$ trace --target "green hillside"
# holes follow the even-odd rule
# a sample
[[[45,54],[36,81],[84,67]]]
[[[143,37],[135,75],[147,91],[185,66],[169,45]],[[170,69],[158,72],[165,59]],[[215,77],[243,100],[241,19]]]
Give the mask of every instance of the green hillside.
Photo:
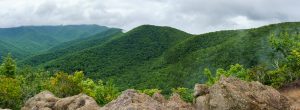
[[[193,86],[197,82],[202,82],[206,80],[203,76],[203,69],[207,67],[212,69],[221,68],[228,68],[229,65],[238,63],[248,67],[259,65],[268,65],[273,62],[274,50],[272,50],[269,41],[269,37],[271,33],[276,33],[286,31],[294,33],[299,32],[300,27],[300,23],[281,23],[252,29],[238,30],[233,30],[213,32],[199,35],[192,35],[170,27],[163,27],[147,25],[141,26],[123,34],[113,35],[110,40],[105,41],[105,43],[93,43],[94,46],[85,47],[64,55],[58,57],[41,63],[36,63],[40,66],[44,67],[49,70],[62,70],[68,72],[73,72],[77,70],[83,70],[88,77],[95,79],[112,79],[122,88],[159,88],[167,90],[171,88],[180,86],[189,87]],[[34,59],[46,59],[48,58],[38,57]],[[79,47],[85,45],[77,43]]]
[[[61,44],[51,48],[47,51],[29,58],[25,59],[22,62],[21,60],[21,64],[26,65],[40,65],[44,63],[49,61],[54,60],[62,56],[66,56],[67,54],[71,54],[74,52],[83,50],[87,48],[91,48],[91,47],[99,45],[111,39],[112,38],[114,38],[110,36],[115,36],[119,34],[122,34],[122,31],[119,29],[108,29],[108,30],[97,34],[86,38],[82,38],[74,40],[67,42]]]
[[[10,50],[7,52],[10,52],[15,56],[20,59],[24,56],[26,56],[38,53],[46,50],[61,43],[81,38],[84,38],[104,31],[108,29],[107,27],[95,25],[67,25],[65,26],[27,26],[11,28],[0,28],[0,40],[2,41],[0,45],[6,45],[1,48],[0,52],[6,53],[5,49],[6,50]],[[19,50],[15,49],[13,48],[18,48]],[[8,45],[12,45],[13,46],[8,46]],[[18,51],[21,50],[23,51]]]
[[[18,48],[13,45],[7,43],[0,40],[0,51],[1,49],[0,54],[0,56],[3,56],[10,52],[11,53],[13,53],[15,57],[19,58],[24,57],[29,54],[26,53],[26,52]],[[0,60],[1,62],[1,58]]]

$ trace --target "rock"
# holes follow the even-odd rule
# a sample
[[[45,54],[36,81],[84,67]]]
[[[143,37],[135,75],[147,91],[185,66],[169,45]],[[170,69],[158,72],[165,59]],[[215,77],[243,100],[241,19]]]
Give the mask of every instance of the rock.
[[[166,103],[166,100],[164,96],[159,93],[154,93],[152,97],[152,98],[160,103]]]
[[[165,110],[166,108],[159,102],[153,99],[149,96],[148,95],[139,93],[134,90],[130,89],[129,90],[123,91],[121,95],[115,100],[105,105],[101,110]]]
[[[300,80],[296,80],[296,81],[290,83],[283,86],[279,89],[279,92],[288,98],[291,104],[291,106],[292,110],[300,110]]]
[[[196,109],[199,110],[204,110],[209,107],[209,110],[289,110],[290,108],[290,103],[289,103],[287,98],[282,95],[276,90],[273,88],[269,86],[262,85],[261,83],[257,82],[250,82],[242,81],[236,78],[231,77],[227,78],[225,77],[221,77],[221,79],[215,84],[211,87],[209,89],[209,95],[208,93],[206,97],[198,97],[196,101]],[[198,108],[200,107],[205,107],[203,108]]]
[[[99,110],[100,108],[94,100],[90,97],[84,94],[81,94],[70,97],[65,98],[61,98],[61,99],[54,96],[51,92],[47,91],[44,91],[38,94],[26,101],[25,105],[20,109],[23,110]]]
[[[193,106],[191,104],[187,103],[181,99],[180,95],[176,93],[173,93],[172,95],[166,104],[165,103],[166,108],[168,108],[170,110],[194,110]]]
[[[194,105],[197,110],[208,110],[208,95],[203,95],[205,96],[201,96],[197,97],[195,103],[196,101],[195,105]]]
[[[4,109],[0,108],[0,110],[12,110],[10,109]]]
[[[55,97],[51,92],[47,91],[44,91],[38,94],[26,101],[25,105],[20,109],[23,110],[51,110],[54,106],[57,100],[58,102],[59,98]]]
[[[194,97],[202,96],[203,95],[208,94],[209,90],[208,92],[208,86],[205,84],[196,84],[194,88],[195,93],[194,91]]]
[[[81,94],[77,95],[70,97],[63,98],[59,100],[55,103],[54,109],[57,110],[99,110],[100,108],[97,104],[95,100],[92,98],[84,94]]]

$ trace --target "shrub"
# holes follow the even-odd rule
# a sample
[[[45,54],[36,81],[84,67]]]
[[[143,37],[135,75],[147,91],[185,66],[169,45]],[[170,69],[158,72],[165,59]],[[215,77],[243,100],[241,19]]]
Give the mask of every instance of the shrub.
[[[117,98],[119,94],[118,88],[111,82],[113,81],[109,81],[104,84],[100,79],[95,87],[95,98],[98,104],[103,105],[108,103],[113,100]]]
[[[160,93],[162,91],[158,89],[145,89],[143,90],[138,90],[138,92],[146,94],[150,96],[153,96],[153,94],[158,93]]]
[[[82,86],[81,88],[80,84],[82,80],[83,82],[84,76],[82,71],[77,71],[79,72],[75,72],[74,75],[68,75],[67,73],[61,72],[56,73],[55,76],[50,78],[50,83],[48,87],[46,88],[55,94],[60,97],[64,97],[69,96],[76,95],[82,92]]]
[[[7,77],[0,77],[0,107],[4,108],[19,109],[20,109],[21,103],[21,91],[20,82],[16,79],[11,78]]]
[[[248,73],[250,73],[249,69],[245,69],[242,65],[238,64],[234,64],[236,65],[231,65],[229,69],[227,71],[223,69],[220,68],[216,70],[216,72],[214,76],[212,74],[210,70],[206,68],[204,71],[204,75],[206,76],[208,80],[207,80],[206,84],[210,86],[217,82],[222,75],[227,77],[232,76],[237,77],[243,80],[249,81],[253,79],[251,79],[251,74]]]
[[[181,87],[177,88],[173,88],[172,91],[174,93],[178,93],[180,95],[181,99],[187,102],[192,102],[193,100],[193,90],[186,88]]]

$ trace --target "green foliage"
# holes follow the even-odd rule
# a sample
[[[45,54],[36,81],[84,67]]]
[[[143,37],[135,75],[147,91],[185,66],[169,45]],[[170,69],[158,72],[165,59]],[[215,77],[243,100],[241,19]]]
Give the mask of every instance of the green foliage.
[[[82,71],[78,71],[73,74],[74,75],[69,75],[66,73],[60,72],[55,75],[55,76],[50,78],[49,85],[46,89],[50,90],[52,92],[56,95],[60,97],[63,97],[76,95],[80,93],[84,93],[92,97],[96,100],[96,102],[102,105],[103,105],[115,99],[119,95],[119,91],[111,81],[104,83],[100,80],[96,83],[92,80],[84,77],[84,75]]]
[[[180,87],[176,88],[173,88],[172,91],[174,93],[176,93],[180,95],[181,99],[187,102],[192,102],[193,100],[193,90],[188,88]]]
[[[211,71],[207,68],[204,69],[204,74],[207,78],[207,80],[206,84],[211,85],[215,83],[215,77],[213,77]]]
[[[275,62],[275,69],[270,71],[269,70],[266,77],[270,79],[264,79],[269,82],[266,83],[269,84],[277,88],[287,83],[291,82],[300,78],[300,55],[299,51],[300,47],[300,37],[299,33],[293,33],[288,30],[284,31],[286,32],[277,33],[276,35],[274,34],[271,35],[270,43],[272,44],[274,49],[278,52],[285,56],[280,60]]]
[[[21,82],[22,94],[22,98],[23,102],[27,101],[30,98],[46,89],[46,85],[48,85],[47,81],[48,81],[50,77],[50,73],[46,71],[33,68],[29,67],[25,67],[21,69],[19,69],[19,71],[17,73],[16,79],[20,81]]]
[[[98,104],[103,105],[108,103],[117,98],[119,94],[119,91],[112,82],[113,81],[109,81],[105,83],[102,82],[104,81],[99,80],[96,84],[93,80],[89,79],[85,79],[87,80],[82,81],[81,86],[83,89],[83,93],[84,93],[94,98]]]
[[[103,105],[108,103],[113,100],[117,98],[119,94],[119,90],[117,88],[112,82],[113,81],[109,81],[104,84],[101,80],[99,82],[98,80],[97,86],[95,88],[95,98],[98,104],[99,103],[101,105]]]
[[[8,77],[0,77],[0,107],[3,108],[20,109],[21,105],[21,100],[20,100],[22,95],[21,86],[20,81],[19,81],[16,79]]]
[[[227,70],[222,69],[220,68],[216,70],[215,76],[212,76],[212,74],[210,70],[206,68],[204,71],[205,76],[208,78],[208,81],[205,83],[211,86],[212,85],[218,81],[220,77],[221,76],[225,76],[227,77],[232,76],[240,78],[240,79],[248,81],[253,80],[251,76],[250,71],[249,69],[245,69],[242,65],[238,64],[234,64],[236,65],[230,65],[230,68]]]
[[[68,75],[67,73],[61,72],[56,73],[55,76],[50,78],[49,84],[47,88],[49,90],[55,94],[60,97],[72,96],[81,93],[82,89],[82,86],[81,88],[80,84],[82,80],[83,82],[84,76],[82,71],[78,71],[73,74],[75,75]]]
[[[12,58],[11,54],[8,54],[7,56],[3,58],[3,61],[0,67],[0,75],[3,75],[9,77],[14,77],[16,73],[16,63],[14,59]]]
[[[162,90],[156,89],[146,89],[142,90],[139,90],[138,92],[146,94],[150,96],[152,96],[156,93],[161,93]]]

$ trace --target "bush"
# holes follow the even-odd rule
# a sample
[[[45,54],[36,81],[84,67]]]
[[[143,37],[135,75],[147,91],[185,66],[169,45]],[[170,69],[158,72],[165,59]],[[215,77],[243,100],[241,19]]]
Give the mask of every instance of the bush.
[[[143,90],[138,90],[138,92],[146,94],[150,96],[152,96],[156,93],[160,93],[162,91],[158,89],[145,89]]]
[[[7,77],[0,77],[0,107],[4,108],[19,109],[20,109],[21,105],[21,91],[20,82],[16,79],[11,78]]]
[[[229,69],[227,71],[223,69],[220,68],[216,70],[216,72],[214,76],[212,74],[210,70],[206,68],[204,71],[204,75],[206,76],[208,80],[207,80],[206,84],[210,86],[217,82],[222,75],[227,77],[232,76],[237,77],[243,80],[250,81],[252,77],[251,76],[250,71],[249,69],[245,69],[242,65],[238,64],[234,64],[236,65],[231,65]]]
[[[81,81],[85,80],[84,79],[84,75],[82,71],[77,71],[79,72],[75,72],[74,75],[68,75],[67,73],[61,72],[56,73],[55,76],[50,78],[49,86],[47,87],[45,87],[56,95],[60,97],[63,97],[76,95],[82,92],[82,87],[80,85]]]
[[[82,92],[94,98],[98,104],[103,105],[104,105],[117,98],[119,94],[118,88],[116,88],[112,81],[109,81],[105,83],[102,82],[104,81],[99,80],[96,84],[93,80],[89,79],[85,79],[87,80],[82,81],[80,85],[82,86],[80,87],[84,89],[83,90]]]
[[[104,105],[117,98],[119,94],[118,88],[111,82],[113,81],[109,81],[105,83],[103,83],[100,79],[97,84],[97,86],[95,86],[95,98],[98,104],[103,105]]]
[[[177,88],[173,88],[172,91],[174,93],[176,93],[180,95],[181,99],[187,102],[192,102],[193,100],[193,90],[186,88],[181,87]]]

